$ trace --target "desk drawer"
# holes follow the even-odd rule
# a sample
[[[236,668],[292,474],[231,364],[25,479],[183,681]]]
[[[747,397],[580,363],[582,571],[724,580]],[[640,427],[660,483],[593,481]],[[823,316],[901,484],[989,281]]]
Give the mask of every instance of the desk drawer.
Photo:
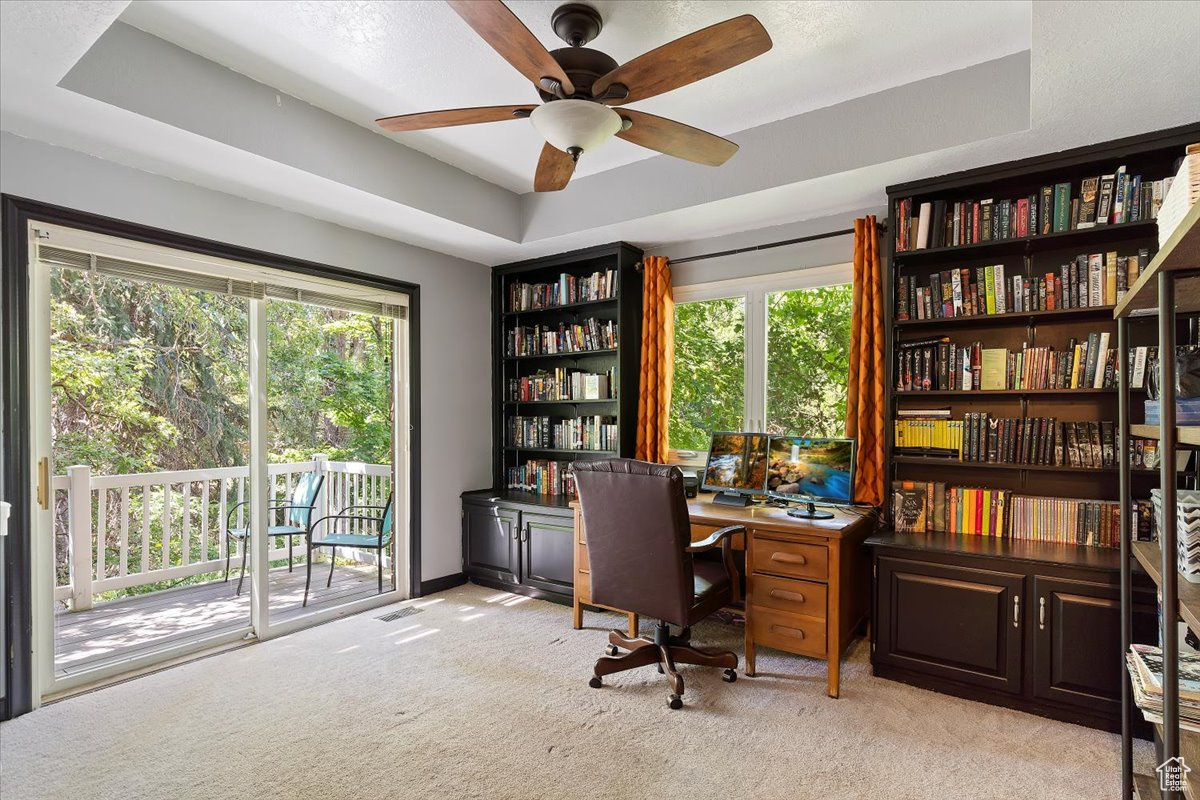
[[[761,608],[755,605],[750,614],[751,635],[755,643],[794,653],[821,658],[826,654],[826,622],[822,620]]]
[[[825,620],[827,613],[827,588],[825,584],[793,579],[755,575],[752,579],[752,602],[755,608],[766,608],[793,613],[820,620]]]
[[[753,545],[752,571],[757,574],[761,573],[822,580],[826,579],[828,570],[828,549],[824,546],[774,540],[756,536]]]

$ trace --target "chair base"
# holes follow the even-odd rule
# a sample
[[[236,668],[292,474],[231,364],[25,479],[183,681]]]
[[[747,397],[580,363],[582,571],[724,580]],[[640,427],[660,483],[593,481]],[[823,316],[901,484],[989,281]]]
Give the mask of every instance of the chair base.
[[[679,635],[671,635],[666,624],[661,623],[656,627],[654,637],[632,638],[615,629],[609,632],[608,655],[599,659],[594,668],[594,674],[588,684],[593,688],[599,688],[604,684],[601,677],[645,666],[656,665],[660,673],[666,674],[671,690],[667,704],[673,709],[681,708],[685,689],[683,679],[676,669],[676,664],[689,664],[724,668],[723,679],[730,683],[736,680],[738,661],[737,655],[729,651],[708,651],[693,647],[690,643],[690,629],[684,628]],[[620,648],[629,652],[617,655]]]

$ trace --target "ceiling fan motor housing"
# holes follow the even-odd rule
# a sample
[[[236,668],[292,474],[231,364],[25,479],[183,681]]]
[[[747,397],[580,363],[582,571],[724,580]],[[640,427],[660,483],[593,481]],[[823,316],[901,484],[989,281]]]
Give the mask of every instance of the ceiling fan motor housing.
[[[591,87],[597,79],[615,69],[618,65],[614,59],[600,51],[584,47],[568,47],[554,50],[549,53],[561,67],[576,88],[575,98],[591,99]],[[560,98],[540,87],[539,94],[546,103]]]

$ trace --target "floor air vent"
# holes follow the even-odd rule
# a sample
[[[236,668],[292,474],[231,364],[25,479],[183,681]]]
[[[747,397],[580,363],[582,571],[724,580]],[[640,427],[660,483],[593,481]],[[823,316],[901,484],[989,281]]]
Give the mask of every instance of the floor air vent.
[[[375,619],[386,622],[390,622],[414,615],[422,612],[422,609],[411,606],[408,606],[378,617]]]

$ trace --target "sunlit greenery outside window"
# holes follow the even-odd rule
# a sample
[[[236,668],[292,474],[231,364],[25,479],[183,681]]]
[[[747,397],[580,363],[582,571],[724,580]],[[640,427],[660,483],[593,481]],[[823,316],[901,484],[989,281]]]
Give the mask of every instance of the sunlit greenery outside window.
[[[685,460],[680,451],[707,451],[711,432],[719,430],[757,430],[771,433],[833,437],[844,435],[852,295],[849,265],[835,265],[763,279],[680,287],[676,291],[674,378],[669,425],[670,446],[678,459]]]

